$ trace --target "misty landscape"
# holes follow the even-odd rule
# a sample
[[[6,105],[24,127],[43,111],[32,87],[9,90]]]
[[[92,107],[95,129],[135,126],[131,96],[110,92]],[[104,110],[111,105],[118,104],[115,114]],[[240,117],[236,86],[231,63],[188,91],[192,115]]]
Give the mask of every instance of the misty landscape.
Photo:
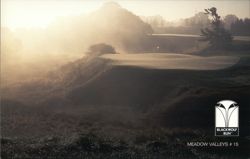
[[[198,158],[250,158],[250,138],[250,17],[242,18],[230,13],[220,17],[220,8],[211,6],[199,10],[191,17],[173,21],[167,19],[160,15],[155,16],[137,15],[116,2],[105,2],[98,9],[88,14],[73,15],[58,17],[51,22],[46,28],[22,28],[12,29],[8,27],[1,26],[1,158],[6,159],[40,158],[111,159],[156,159],[175,158],[179,159]],[[224,99],[229,99],[237,102],[240,107],[239,117],[240,137],[219,138],[214,136],[214,109],[217,102]],[[226,141],[239,142],[239,147],[188,147],[186,142],[199,141],[222,142]]]

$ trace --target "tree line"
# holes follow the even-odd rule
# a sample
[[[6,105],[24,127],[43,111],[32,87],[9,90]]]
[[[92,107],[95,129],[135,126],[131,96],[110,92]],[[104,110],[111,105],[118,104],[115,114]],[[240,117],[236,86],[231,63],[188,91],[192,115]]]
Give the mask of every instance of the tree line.
[[[232,34],[235,35],[246,35],[250,36],[250,19],[248,18],[244,18],[246,19],[237,19],[233,24],[232,22],[231,27],[230,29]]]
[[[181,20],[177,23],[172,22],[168,21],[159,15],[155,16],[146,17],[142,17],[143,20],[151,25],[155,33],[163,33],[184,34],[199,34],[200,32],[200,28],[203,28],[209,26],[212,20],[211,19],[210,20],[208,15],[207,15],[202,12],[198,12],[193,16],[192,17]],[[224,18],[221,18],[221,24],[224,25],[225,29],[229,31],[232,35],[245,36],[250,36],[250,18],[247,18],[243,19],[239,18],[235,15],[231,14],[227,14]]]

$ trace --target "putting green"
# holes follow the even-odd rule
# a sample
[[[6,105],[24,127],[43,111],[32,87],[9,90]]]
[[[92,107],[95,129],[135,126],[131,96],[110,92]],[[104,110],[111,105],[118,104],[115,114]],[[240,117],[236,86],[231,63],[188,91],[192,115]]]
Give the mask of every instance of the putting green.
[[[177,69],[198,70],[212,70],[223,69],[231,66],[235,64],[239,61],[240,57],[226,56],[220,56],[204,57],[192,55],[177,54],[171,53],[139,53],[137,54],[110,54],[102,55],[101,58],[107,59],[111,60],[113,65],[135,66],[156,69]]]

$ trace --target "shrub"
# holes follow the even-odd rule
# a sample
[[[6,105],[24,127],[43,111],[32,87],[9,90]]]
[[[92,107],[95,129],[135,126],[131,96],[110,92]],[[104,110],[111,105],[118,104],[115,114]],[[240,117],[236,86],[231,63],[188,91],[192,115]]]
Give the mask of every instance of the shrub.
[[[95,44],[90,46],[88,50],[89,53],[92,54],[99,55],[106,54],[110,53],[115,54],[116,52],[115,48],[113,46],[103,43],[98,43],[100,44]]]

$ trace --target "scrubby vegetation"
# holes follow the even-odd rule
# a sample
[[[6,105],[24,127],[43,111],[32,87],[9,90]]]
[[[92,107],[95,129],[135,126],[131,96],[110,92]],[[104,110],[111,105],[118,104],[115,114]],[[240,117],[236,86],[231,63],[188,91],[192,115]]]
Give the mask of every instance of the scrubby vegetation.
[[[175,132],[163,131],[156,133],[151,130],[138,133],[131,138],[121,139],[109,137],[102,135],[98,135],[94,133],[90,133],[77,135],[66,138],[54,137],[46,137],[38,139],[32,139],[28,140],[22,139],[16,139],[2,138],[1,143],[3,147],[1,157],[5,159],[19,159],[24,158],[28,159],[35,158],[70,158],[81,159],[85,158],[94,159],[121,159],[125,158],[138,159],[161,159],[165,158],[184,159],[182,158],[191,159],[200,159],[227,158],[232,159],[236,157],[244,158],[248,156],[247,148],[243,149],[235,148],[201,147],[188,147],[186,142],[199,141],[218,142],[218,139],[210,138],[204,136],[198,130],[196,133],[192,132]],[[249,147],[250,142],[245,142],[243,138],[239,140],[231,139],[231,141],[238,141],[242,146]],[[230,149],[230,153],[224,154],[221,150]],[[229,140],[220,139],[221,142]]]
[[[95,44],[90,46],[87,53],[89,55],[95,55],[93,56],[107,54],[112,54],[117,53],[114,47],[110,45],[103,43],[99,43],[101,44]]]

